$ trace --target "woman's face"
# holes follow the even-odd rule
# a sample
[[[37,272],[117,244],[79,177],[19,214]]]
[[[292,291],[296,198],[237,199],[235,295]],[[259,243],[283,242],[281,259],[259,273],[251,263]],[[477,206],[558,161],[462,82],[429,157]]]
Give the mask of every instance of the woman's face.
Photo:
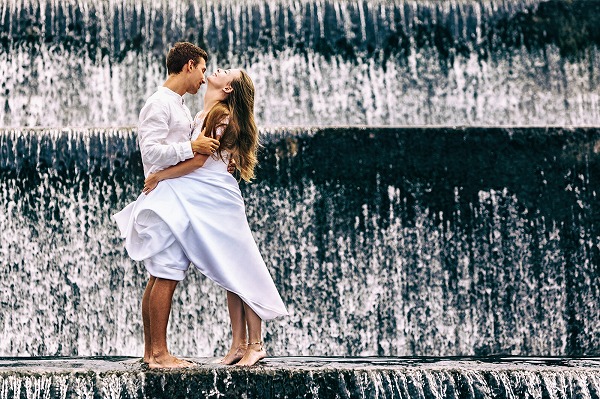
[[[211,75],[207,76],[208,86],[218,90],[222,90],[229,94],[231,88],[231,82],[236,78],[240,78],[241,74],[240,69],[229,69],[225,70],[219,68]]]

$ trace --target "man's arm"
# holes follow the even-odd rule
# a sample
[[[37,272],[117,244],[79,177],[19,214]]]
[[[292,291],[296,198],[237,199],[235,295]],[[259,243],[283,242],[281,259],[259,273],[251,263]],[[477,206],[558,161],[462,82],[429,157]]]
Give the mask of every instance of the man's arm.
[[[164,143],[170,130],[168,125],[169,117],[168,108],[162,104],[158,103],[149,103],[142,110],[140,114],[138,134],[141,153],[145,163],[166,167],[193,158],[194,152],[208,155],[218,148],[218,141],[208,137],[201,136],[193,142],[189,141],[177,143]]]
[[[143,190],[145,194],[149,193],[157,186],[160,181],[179,177],[183,176],[203,166],[208,157],[207,155],[196,154],[193,158],[185,161],[174,166],[169,167],[163,170],[151,174],[146,178]],[[234,174],[237,166],[235,159],[231,158],[228,163],[227,170],[230,174]]]
[[[211,150],[209,155],[195,154],[193,158],[179,163],[175,165],[151,174],[146,178],[143,190],[144,194],[149,194],[158,184],[160,181],[179,177],[183,176],[203,166],[208,157],[215,150]],[[217,127],[213,133],[214,137],[216,137],[217,149],[219,145],[219,140],[222,136],[229,121],[226,117]],[[237,166],[235,161],[232,157],[229,161],[227,168],[228,172],[233,174]],[[205,137],[205,131],[203,130],[198,138]]]
[[[143,193],[148,194],[157,186],[160,181],[180,177],[185,175],[203,166],[209,155],[203,155],[197,154],[192,158],[159,171],[151,174],[146,178],[143,190]]]

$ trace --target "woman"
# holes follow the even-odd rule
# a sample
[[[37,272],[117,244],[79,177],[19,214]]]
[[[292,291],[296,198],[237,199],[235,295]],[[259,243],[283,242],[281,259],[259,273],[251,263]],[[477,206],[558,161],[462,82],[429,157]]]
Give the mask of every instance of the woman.
[[[197,156],[148,176],[142,193],[132,208],[127,226],[119,226],[126,239],[126,247],[131,257],[137,260],[161,249],[156,246],[157,236],[165,249],[175,241],[179,244],[192,264],[204,274],[226,289],[232,332],[232,345],[227,355],[220,362],[224,364],[252,365],[266,356],[261,337],[261,321],[288,314],[252,236],[246,218],[244,204],[237,182],[227,169],[230,158],[234,160],[242,179],[249,182],[254,176],[254,169],[257,163],[258,133],[253,114],[254,100],[254,87],[248,75],[240,69],[218,70],[208,77],[204,108],[196,117],[193,138],[205,132],[220,140],[220,148],[211,156]],[[149,237],[152,241],[152,248],[148,248]]]

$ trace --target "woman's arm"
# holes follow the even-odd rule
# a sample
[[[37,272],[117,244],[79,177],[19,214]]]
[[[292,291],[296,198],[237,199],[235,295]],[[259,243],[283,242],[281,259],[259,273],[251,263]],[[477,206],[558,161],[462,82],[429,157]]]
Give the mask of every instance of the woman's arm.
[[[207,155],[196,154],[193,158],[186,160],[175,165],[149,175],[146,179],[144,184],[143,193],[148,194],[157,186],[160,181],[180,177],[190,173],[195,170],[203,166],[209,156]]]
[[[195,154],[193,158],[184,161],[155,173],[151,174],[146,178],[143,190],[143,193],[148,194],[157,186],[160,181],[180,177],[185,175],[203,166],[210,155],[199,154]],[[212,136],[218,141],[223,134],[229,122],[228,114],[224,116],[224,117],[214,129]],[[201,135],[205,137],[205,130],[202,130]],[[230,169],[230,165],[228,165],[228,170]]]

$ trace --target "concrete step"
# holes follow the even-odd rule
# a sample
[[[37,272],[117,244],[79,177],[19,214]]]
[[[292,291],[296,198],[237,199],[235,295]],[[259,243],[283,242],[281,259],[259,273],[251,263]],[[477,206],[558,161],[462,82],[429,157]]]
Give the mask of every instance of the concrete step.
[[[385,357],[342,358],[330,357],[279,357],[267,358],[254,367],[225,366],[214,364],[217,358],[191,358],[198,365],[194,368],[174,370],[148,370],[137,357],[86,357],[0,358],[0,398],[203,398],[469,398],[567,398],[598,399],[600,395],[600,357],[577,358],[521,357],[490,356],[483,357],[428,358],[424,357],[397,358]]]

